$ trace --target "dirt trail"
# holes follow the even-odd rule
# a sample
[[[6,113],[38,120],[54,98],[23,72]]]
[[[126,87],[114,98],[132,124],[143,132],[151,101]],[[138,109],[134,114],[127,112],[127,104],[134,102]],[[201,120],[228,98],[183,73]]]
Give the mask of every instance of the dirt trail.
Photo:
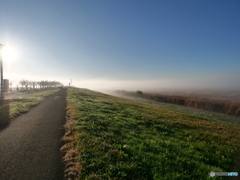
[[[60,91],[42,101],[40,105],[34,108],[29,112],[17,118],[6,128],[0,131],[0,179],[3,180],[64,180],[64,165],[62,161],[62,155],[59,148],[62,147],[61,138],[64,134],[64,130],[63,126],[65,122],[66,94],[66,89],[61,89]]]

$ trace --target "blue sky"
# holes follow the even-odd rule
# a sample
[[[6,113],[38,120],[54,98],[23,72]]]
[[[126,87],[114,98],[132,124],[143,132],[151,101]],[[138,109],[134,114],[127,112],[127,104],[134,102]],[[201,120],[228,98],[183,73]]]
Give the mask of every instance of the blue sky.
[[[203,0],[199,1],[183,0],[159,1],[125,0],[118,1],[108,0],[83,0],[75,1],[53,0],[49,1],[45,0],[38,1],[26,0],[0,0],[0,43],[8,45],[16,55],[10,60],[9,56],[4,56],[4,78],[8,78],[17,84],[20,79],[39,80],[57,80],[67,84],[72,77],[74,86],[96,89],[101,88],[124,89],[155,88],[200,87],[209,87],[222,88],[229,87],[240,88],[240,82],[238,78],[240,74],[240,2],[236,0]]]

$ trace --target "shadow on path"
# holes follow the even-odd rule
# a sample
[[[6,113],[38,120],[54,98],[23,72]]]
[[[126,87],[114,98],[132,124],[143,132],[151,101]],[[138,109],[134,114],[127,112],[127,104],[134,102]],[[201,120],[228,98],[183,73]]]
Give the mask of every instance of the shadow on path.
[[[18,102],[26,100],[27,99],[5,99],[1,101],[0,102],[0,130],[4,129],[5,128],[9,125],[11,120],[10,115],[10,108],[9,104],[13,102]]]
[[[64,175],[65,166],[62,158],[63,154],[60,150],[63,144],[61,140],[65,132],[64,125],[66,121],[65,117],[66,113],[66,89],[63,89],[45,99],[37,106],[33,108],[27,113],[18,117],[9,124],[5,124],[6,128],[0,131],[0,144],[1,142],[0,151],[0,180],[65,180]],[[9,114],[11,110],[9,105],[10,102],[14,102],[14,99],[4,101],[1,105],[1,117],[0,122],[2,119],[9,119]]]

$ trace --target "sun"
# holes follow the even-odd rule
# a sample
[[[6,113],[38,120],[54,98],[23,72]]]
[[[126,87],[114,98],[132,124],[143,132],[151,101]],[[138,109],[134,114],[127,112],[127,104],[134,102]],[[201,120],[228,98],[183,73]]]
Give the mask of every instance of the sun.
[[[5,45],[2,49],[2,57],[4,61],[13,61],[17,59],[18,57],[18,53],[17,49],[9,45]]]

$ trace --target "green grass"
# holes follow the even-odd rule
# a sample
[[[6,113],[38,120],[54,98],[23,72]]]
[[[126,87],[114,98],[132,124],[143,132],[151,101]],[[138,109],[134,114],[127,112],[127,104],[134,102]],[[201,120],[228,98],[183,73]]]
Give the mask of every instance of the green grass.
[[[69,162],[67,172],[74,174],[73,171],[79,171],[78,179],[157,179],[165,180],[174,179],[227,179],[224,177],[209,177],[210,171],[221,172],[231,172],[235,163],[235,155],[239,151],[240,133],[240,128],[229,123],[210,118],[146,104],[131,101],[83,89],[69,88],[67,94],[67,114],[68,122],[65,140],[67,143],[63,149],[67,149],[69,153],[65,157],[65,162],[76,161],[75,166]],[[72,153],[71,157],[68,155]]]
[[[235,125],[240,126],[240,117],[227,115],[225,114],[214,112],[209,111],[196,108],[192,107],[183,106],[175,104],[165,103],[161,102],[157,102],[152,100],[141,98],[129,96],[125,96],[116,94],[116,96],[126,99],[127,99],[143,103],[145,103],[169,109],[186,113],[196,115],[202,116],[213,119],[223,121],[228,122]]]
[[[31,108],[37,105],[45,98],[53,94],[60,90],[59,89],[55,89],[53,90],[49,90],[35,93],[22,95],[23,96],[16,96],[13,101],[8,104],[7,104],[0,106],[0,125],[6,123],[7,123],[12,119],[16,118],[16,117],[29,111],[30,111]],[[8,99],[8,101],[11,101],[11,99]]]

